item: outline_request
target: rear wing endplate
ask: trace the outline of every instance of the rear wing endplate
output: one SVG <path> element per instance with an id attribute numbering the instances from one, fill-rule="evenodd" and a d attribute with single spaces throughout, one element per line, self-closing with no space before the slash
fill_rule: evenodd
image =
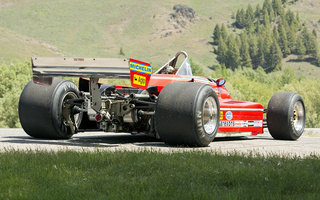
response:
<path id="1" fill-rule="evenodd" d="M 51 85 L 52 81 L 52 77 L 76 77 L 113 78 L 123 79 L 130 78 L 129 59 L 123 58 L 84 58 L 62 57 L 32 57 L 31 60 L 32 64 L 33 76 L 34 83 L 35 82 Z"/>

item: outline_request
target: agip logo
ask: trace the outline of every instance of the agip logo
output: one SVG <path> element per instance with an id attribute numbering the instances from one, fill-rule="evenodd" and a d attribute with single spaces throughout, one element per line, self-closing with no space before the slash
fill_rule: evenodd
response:
<path id="1" fill-rule="evenodd" d="M 131 83 L 132 87 L 140 88 L 142 89 L 146 89 L 148 85 L 152 71 L 150 64 L 140 61 L 132 59 L 129 60 L 130 71 Z"/>
<path id="2" fill-rule="evenodd" d="M 137 85 L 145 86 L 146 84 L 146 77 L 135 74 L 134 73 L 133 79 L 133 83 Z"/>

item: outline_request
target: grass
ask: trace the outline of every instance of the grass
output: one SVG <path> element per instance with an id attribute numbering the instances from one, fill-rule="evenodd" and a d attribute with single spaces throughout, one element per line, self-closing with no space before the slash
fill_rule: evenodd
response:
<path id="1" fill-rule="evenodd" d="M 254 9 L 258 2 L 262 6 L 263 0 L 230 0 L 226 1 L 212 0 L 205 0 L 200 2 L 196 0 L 182 0 L 175 2 L 170 0 L 158 1 L 137 1 L 115 0 L 106 1 L 72 0 L 67 1 L 61 0 L 54 1 L 46 0 L 12 0 L 0 0 L 0 58 L 5 60 L 16 59 L 23 61 L 31 56 L 66 56 L 89 57 L 123 57 L 119 55 L 120 48 L 124 49 L 125 57 L 132 57 L 152 64 L 155 69 L 160 67 L 179 50 L 185 50 L 194 61 L 204 68 L 205 73 L 211 74 L 211 69 L 207 67 L 217 65 L 216 57 L 212 52 L 214 47 L 208 42 L 212 42 L 212 35 L 215 23 L 230 25 L 235 21 L 230 17 L 241 7 L 246 8 L 249 2 Z M 170 17 L 174 4 L 184 4 L 194 9 L 198 19 L 186 27 L 176 30 Z M 307 21 L 310 28 L 314 28 L 319 19 L 318 11 L 320 7 L 320 3 L 315 0 L 306 0 L 287 7 L 300 13 L 300 18 Z M 302 68 L 310 69 L 309 63 L 301 63 Z M 164 37 L 160 36 L 172 31 L 172 36 Z M 315 73 L 305 73 L 306 77 Z M 229 28 L 228 33 L 232 32 L 234 28 Z M 287 66 L 293 64 L 286 62 Z M 320 29 L 316 28 L 319 34 Z M 320 71 L 317 67 L 316 72 Z"/>
<path id="2" fill-rule="evenodd" d="M 1 64 L 6 63 L 10 64 L 11 62 L 15 63 L 17 61 L 23 61 L 27 60 L 29 63 L 30 61 L 31 56 L 41 55 L 44 56 L 61 56 L 61 54 L 57 53 L 46 44 L 42 42 L 42 43 L 37 40 L 33 39 L 20 35 L 8 30 L 4 29 L 0 27 L 0 62 Z"/>
<path id="3" fill-rule="evenodd" d="M 8 150 L 0 154 L 0 169 L 1 173 L 0 192 L 0 199 L 319 199 L 320 176 L 319 172 L 320 166 L 319 157 L 313 156 L 302 159 L 298 157 L 291 158 L 274 156 L 244 156 L 236 153 L 225 155 L 213 152 L 199 152 L 163 153 L 147 151 L 135 152 L 106 152 L 102 151 L 88 152 L 75 152 L 71 151 L 61 152 L 48 152 L 38 151 L 23 152 Z"/>
<path id="4" fill-rule="evenodd" d="M 239 6 L 245 6 L 249 3 L 253 4 L 264 1 L 245 0 L 224 2 L 216 0 L 194 1 L 186 0 L 175 2 L 169 0 L 161 1 L 132 1 L 120 0 L 102 1 L 74 0 L 66 1 L 60 0 L 54 1 L 46 0 L 40 1 L 36 0 L 24 1 L 26 0 L 14 1 L 0 0 L 0 27 L 10 32 L 21 35 L 21 37 L 31 38 L 50 45 L 66 56 L 99 57 L 119 57 L 119 51 L 122 46 L 127 56 L 150 62 L 155 66 L 159 67 L 181 49 L 187 51 L 194 60 L 205 67 L 210 66 L 217 61 L 212 53 L 211 38 L 215 23 L 230 22 L 230 16 Z M 170 14 L 174 5 L 179 3 L 188 5 L 194 9 L 198 17 L 197 21 L 185 28 L 181 28 L 181 33 L 176 33 L 170 20 Z M 29 57 L 28 51 L 9 55 L 8 57 L 14 58 Z M 15 49 L 20 49 L 20 43 L 15 46 L 3 46 L 3 50 L 15 53 Z M 160 38 L 160 35 L 173 30 L 172 36 Z"/>

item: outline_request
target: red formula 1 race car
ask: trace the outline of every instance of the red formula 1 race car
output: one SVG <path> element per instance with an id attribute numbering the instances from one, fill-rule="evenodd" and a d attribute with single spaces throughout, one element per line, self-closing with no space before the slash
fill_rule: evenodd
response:
<path id="1" fill-rule="evenodd" d="M 290 92 L 277 93 L 273 95 L 266 110 L 260 103 L 233 100 L 225 86 L 225 78 L 215 79 L 193 76 L 188 57 L 185 52 L 178 52 L 174 57 L 153 74 L 149 64 L 134 59 L 100 58 L 62 58 L 32 57 L 33 80 L 28 83 L 22 92 L 19 103 L 19 116 L 21 124 L 26 133 L 34 137 L 40 138 L 67 139 L 78 132 L 85 131 L 102 130 L 106 132 L 123 132 L 135 134 L 149 134 L 158 138 L 171 145 L 206 146 L 214 139 L 217 133 L 236 133 L 249 132 L 253 134 L 261 134 L 266 126 L 274 139 L 296 140 L 303 134 L 305 123 L 305 108 L 303 100 L 299 94 Z M 98 82 L 99 78 L 130 78 L 132 87 L 127 87 L 115 85 L 105 85 Z M 79 86 L 68 80 L 51 78 L 64 76 L 77 77 L 87 77 L 87 79 L 79 78 Z"/>

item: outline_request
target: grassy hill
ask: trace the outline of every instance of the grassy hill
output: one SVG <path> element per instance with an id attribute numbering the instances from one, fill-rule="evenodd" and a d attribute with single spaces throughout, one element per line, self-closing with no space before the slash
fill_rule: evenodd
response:
<path id="1" fill-rule="evenodd" d="M 215 56 L 211 52 L 213 47 L 208 43 L 212 41 L 211 36 L 215 23 L 230 23 L 230 16 L 238 7 L 263 1 L 239 1 L 233 0 L 226 2 L 216 0 L 212 1 L 206 0 L 201 2 L 197 1 L 137 1 L 111 0 L 107 1 L 71 0 L 66 1 L 34 0 L 22 0 L 18 1 L 0 0 L 0 16 L 1 38 L 11 38 L 12 45 L 8 46 L 1 39 L 0 47 L 1 57 L 17 59 L 24 59 L 34 55 L 45 56 L 55 54 L 69 56 L 98 57 L 118 57 L 121 46 L 127 56 L 151 62 L 156 65 L 160 65 L 180 50 L 185 50 L 197 62 L 205 66 L 216 64 Z M 185 4 L 194 9 L 196 13 L 196 20 L 184 27 L 173 28 L 174 21 L 169 17 L 173 10 L 173 6 L 178 3 Z M 31 45 L 38 42 L 37 47 Z M 29 45 L 28 39 L 33 41 Z M 22 52 L 16 50 L 20 48 Z M 42 49 L 37 51 L 34 49 Z"/>
<path id="2" fill-rule="evenodd" d="M 31 56 L 63 56 L 100 57 L 118 57 L 121 46 L 125 53 L 125 57 L 131 57 L 150 62 L 156 68 L 160 66 L 170 57 L 180 50 L 185 50 L 194 61 L 204 67 L 205 71 L 209 71 L 206 67 L 218 64 L 212 51 L 211 38 L 215 23 L 224 23 L 229 26 L 233 21 L 230 16 L 236 12 L 239 7 L 245 7 L 250 3 L 254 8 L 257 3 L 262 4 L 263 0 L 231 0 L 227 1 L 213 0 L 196 1 L 198 0 L 162 1 L 135 1 L 117 0 L 101 1 L 79 0 L 59 0 L 55 1 L 47 0 L 0 0 L 0 55 L 3 60 L 16 59 L 20 60 L 27 59 Z M 317 11 L 320 10 L 320 3 L 314 0 L 299 0 L 295 5 L 289 6 L 292 10 L 299 11 L 302 20 L 306 20 L 310 26 L 314 26 L 320 34 L 320 17 Z M 174 19 L 170 18 L 170 14 L 174 12 L 173 7 L 177 4 L 185 4 L 192 8 L 197 14 L 193 22 L 186 21 L 185 27 L 179 26 Z M 229 28 L 229 33 L 234 29 Z"/>

